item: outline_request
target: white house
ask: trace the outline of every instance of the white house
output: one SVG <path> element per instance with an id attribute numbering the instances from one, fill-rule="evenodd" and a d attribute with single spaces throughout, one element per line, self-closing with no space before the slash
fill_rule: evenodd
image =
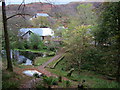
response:
<path id="1" fill-rule="evenodd" d="M 46 13 L 36 13 L 34 17 L 34 18 L 40 16 L 46 17 L 50 16 Z"/>
<path id="2" fill-rule="evenodd" d="M 31 18 L 29 19 L 32 20 L 34 18 L 36 18 L 40 16 L 43 17 L 48 17 L 50 16 L 46 13 L 37 13 Z"/>
<path id="3" fill-rule="evenodd" d="M 29 40 L 29 38 L 31 34 L 31 33 L 39 35 L 41 38 L 41 40 L 51 39 L 54 35 L 54 31 L 52 29 L 48 28 L 21 28 L 20 30 L 20 34 L 19 34 L 22 38 L 23 39 Z"/>

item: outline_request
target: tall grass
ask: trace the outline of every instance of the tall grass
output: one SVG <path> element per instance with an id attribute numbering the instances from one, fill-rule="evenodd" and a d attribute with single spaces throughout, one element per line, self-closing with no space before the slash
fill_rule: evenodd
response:
<path id="1" fill-rule="evenodd" d="M 13 72 L 9 72 L 5 70 L 3 70 L 2 73 L 2 90 L 5 90 L 11 88 L 18 88 L 20 82 L 18 80 L 19 75 L 17 75 L 17 74 Z"/>
<path id="2" fill-rule="evenodd" d="M 18 82 L 14 81 L 13 82 L 9 81 L 6 81 L 2 83 L 2 90 L 6 90 L 12 88 L 18 88 L 19 84 Z"/>

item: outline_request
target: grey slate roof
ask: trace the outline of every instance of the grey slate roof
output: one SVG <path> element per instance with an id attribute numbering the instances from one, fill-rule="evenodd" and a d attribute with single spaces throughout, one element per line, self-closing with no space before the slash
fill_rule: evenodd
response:
<path id="1" fill-rule="evenodd" d="M 29 31 L 30 31 L 40 36 L 53 36 L 54 35 L 54 31 L 52 29 L 48 28 L 21 28 L 20 31 L 22 34 L 22 35 L 28 32 Z"/>
<path id="2" fill-rule="evenodd" d="M 36 16 L 39 16 L 47 17 L 50 16 L 46 13 L 37 13 Z M 35 17 L 35 16 L 33 17 L 34 19 Z"/>

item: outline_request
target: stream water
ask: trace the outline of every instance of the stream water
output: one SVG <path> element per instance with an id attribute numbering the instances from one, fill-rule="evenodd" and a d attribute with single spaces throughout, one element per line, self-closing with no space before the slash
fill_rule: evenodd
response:
<path id="1" fill-rule="evenodd" d="M 32 65 L 32 60 L 29 59 L 24 56 L 20 55 L 19 54 L 17 63 L 19 64 L 28 65 Z"/>
<path id="2" fill-rule="evenodd" d="M 25 64 L 23 65 L 32 65 L 35 59 L 35 58 L 39 56 L 39 57 L 43 57 L 44 55 L 41 53 L 35 53 L 27 51 L 17 51 L 17 53 L 19 53 L 18 57 L 18 61 L 22 62 L 23 63 Z"/>
<path id="3" fill-rule="evenodd" d="M 34 76 L 34 74 L 38 74 L 39 77 L 43 74 L 41 73 L 36 70 L 27 70 L 22 72 L 24 73 L 24 74 L 28 76 Z"/>
<path id="4" fill-rule="evenodd" d="M 38 57 L 44 57 L 47 55 L 43 55 L 45 54 L 38 52 L 39 53 L 35 53 L 27 51 L 20 51 L 16 50 L 12 50 L 10 51 L 11 55 L 11 59 L 13 59 L 17 60 L 18 65 L 19 64 L 28 65 L 32 65 L 35 58 Z M 6 58 L 6 54 L 5 50 L 3 50 L 2 49 L 1 54 L 4 58 Z"/>

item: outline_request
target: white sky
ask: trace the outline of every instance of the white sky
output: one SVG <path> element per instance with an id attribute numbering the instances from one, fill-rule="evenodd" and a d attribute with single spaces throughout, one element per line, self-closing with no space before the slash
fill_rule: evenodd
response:
<path id="1" fill-rule="evenodd" d="M 83 0 L 25 0 L 25 3 L 38 2 L 48 2 L 58 4 L 64 4 L 74 1 L 85 1 Z M 5 0 L 7 4 L 18 4 L 22 2 L 24 0 Z"/>
<path id="2" fill-rule="evenodd" d="M 27 3 L 36 2 L 46 2 L 54 4 L 66 4 L 70 2 L 75 2 L 79 1 L 88 2 L 102 2 L 106 1 L 111 2 L 116 2 L 120 1 L 120 0 L 25 0 L 26 5 Z M 19 4 L 24 0 L 5 0 L 7 5 L 10 4 Z M 0 0 L 0 1 L 1 1 L 2 0 Z M 1 4 L 1 3 L 0 2 L 0 4 Z"/>

